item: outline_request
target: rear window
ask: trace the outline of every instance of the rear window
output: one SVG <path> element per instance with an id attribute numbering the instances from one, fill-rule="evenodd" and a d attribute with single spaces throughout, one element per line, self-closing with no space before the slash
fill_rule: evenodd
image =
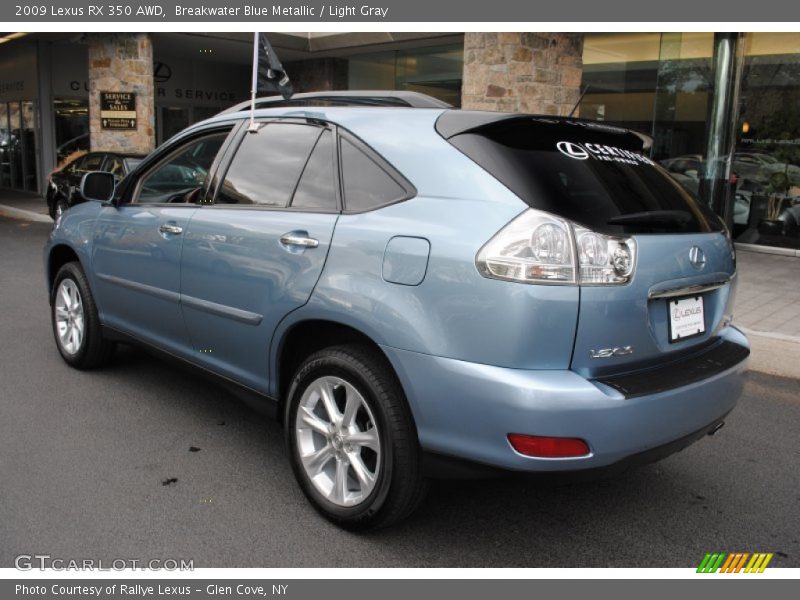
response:
<path id="1" fill-rule="evenodd" d="M 449 138 L 452 144 L 499 180 L 531 207 L 564 217 L 602 233 L 619 234 L 671 232 L 689 233 L 721 230 L 721 221 L 659 166 L 642 153 L 643 141 L 633 133 L 608 126 L 528 117 L 519 117 L 496 122 Z"/>

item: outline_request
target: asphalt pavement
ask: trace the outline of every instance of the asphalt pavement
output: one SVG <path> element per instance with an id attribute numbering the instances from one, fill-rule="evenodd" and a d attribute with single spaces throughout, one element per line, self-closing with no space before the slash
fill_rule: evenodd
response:
<path id="1" fill-rule="evenodd" d="M 193 559 L 196 567 L 696 567 L 706 552 L 774 552 L 773 566 L 800 567 L 800 381 L 751 372 L 743 399 L 720 432 L 663 461 L 605 481 L 556 485 L 527 479 L 437 482 L 413 518 L 392 529 L 361 535 L 341 531 L 318 516 L 295 485 L 285 453 L 281 427 L 193 373 L 161 362 L 138 349 L 122 347 L 111 367 L 89 373 L 70 369 L 61 359 L 52 340 L 41 256 L 49 225 L 0 217 L 0 567 L 12 567 L 15 555 L 41 553 L 69 559 Z"/>

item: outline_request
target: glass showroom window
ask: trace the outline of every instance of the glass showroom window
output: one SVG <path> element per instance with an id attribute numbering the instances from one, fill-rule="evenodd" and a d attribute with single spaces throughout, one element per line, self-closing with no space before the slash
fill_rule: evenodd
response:
<path id="1" fill-rule="evenodd" d="M 739 101 L 739 121 L 737 125 L 737 142 L 732 167 L 737 179 L 734 212 L 734 234 L 739 242 L 800 249 L 800 99 L 800 33 L 749 33 L 744 38 L 744 63 Z"/>
<path id="2" fill-rule="evenodd" d="M 712 75 L 713 34 L 701 32 L 677 33 L 621 33 L 587 34 L 585 38 L 583 87 L 585 94 L 580 105 L 580 117 L 608 121 L 647 133 L 654 138 L 652 158 L 667 168 L 675 178 L 693 193 L 698 194 L 706 143 L 706 125 L 713 82 Z"/>
<path id="3" fill-rule="evenodd" d="M 463 44 L 370 53 L 352 56 L 349 60 L 348 69 L 348 87 L 353 90 L 364 89 L 382 89 L 415 91 L 436 97 L 457 107 L 461 105 L 461 92 L 463 73 Z"/>
<path id="4" fill-rule="evenodd" d="M 37 187 L 36 176 L 36 136 L 34 122 L 34 106 L 32 102 L 14 102 L 0 104 L 0 187 L 4 187 L 32 191 L 36 191 Z"/>

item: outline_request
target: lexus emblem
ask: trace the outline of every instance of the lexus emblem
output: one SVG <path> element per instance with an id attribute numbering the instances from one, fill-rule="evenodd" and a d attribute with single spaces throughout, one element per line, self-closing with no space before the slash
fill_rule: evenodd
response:
<path id="1" fill-rule="evenodd" d="M 693 246 L 689 252 L 689 260 L 693 267 L 697 269 L 701 269 L 705 266 L 706 262 L 706 258 L 701 248 L 697 246 Z"/>
<path id="2" fill-rule="evenodd" d="M 172 70 L 170 66 L 162 62 L 156 62 L 154 65 L 154 81 L 157 83 L 164 83 L 170 80 L 172 74 Z"/>
<path id="3" fill-rule="evenodd" d="M 557 149 L 563 154 L 571 158 L 579 160 L 585 160 L 589 158 L 589 153 L 581 145 L 565 141 L 561 141 L 556 144 Z"/>

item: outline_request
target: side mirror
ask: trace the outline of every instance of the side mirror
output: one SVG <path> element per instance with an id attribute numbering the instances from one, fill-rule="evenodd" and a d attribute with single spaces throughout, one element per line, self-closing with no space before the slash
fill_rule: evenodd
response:
<path id="1" fill-rule="evenodd" d="M 115 191 L 116 183 L 115 177 L 112 173 L 99 171 L 93 171 L 85 174 L 82 178 L 80 186 L 80 192 L 82 197 L 86 200 L 92 200 L 104 202 L 111 200 Z"/>

